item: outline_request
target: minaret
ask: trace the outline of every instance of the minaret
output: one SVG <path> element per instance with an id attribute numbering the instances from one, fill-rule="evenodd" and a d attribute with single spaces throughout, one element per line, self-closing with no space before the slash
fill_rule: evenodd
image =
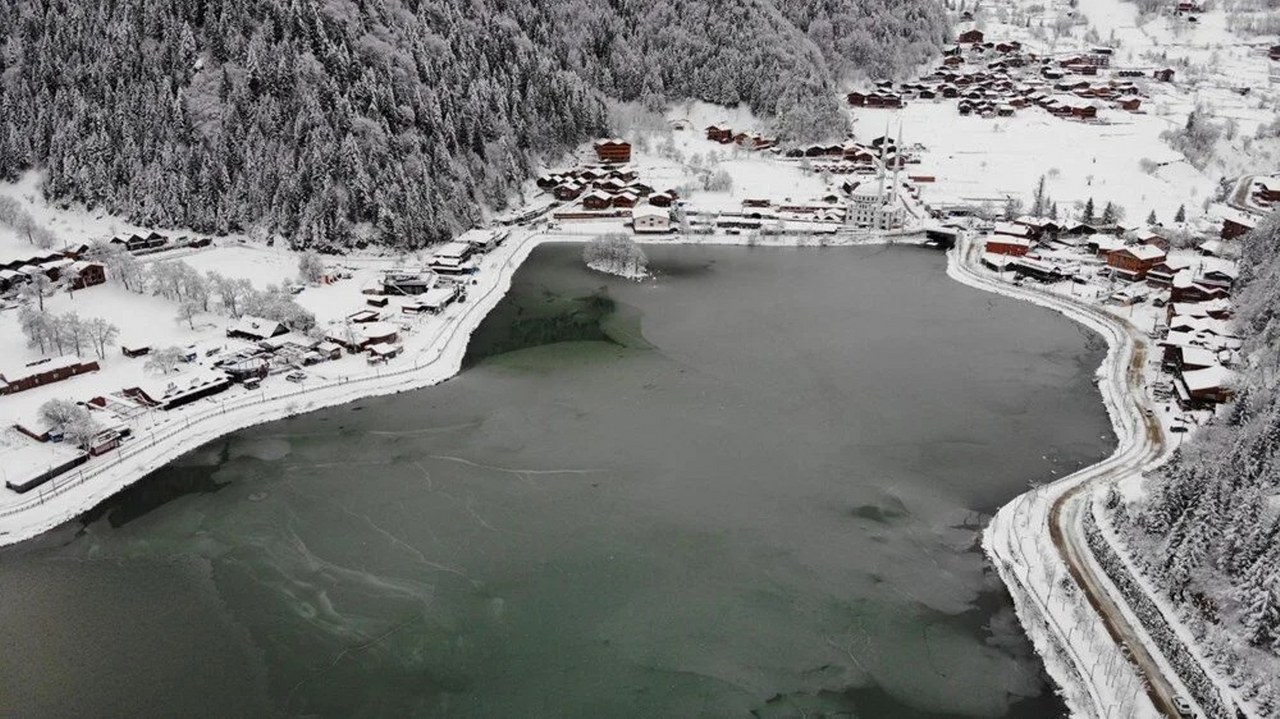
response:
<path id="1" fill-rule="evenodd" d="M 890 199 L 890 204 L 896 207 L 899 196 L 899 172 L 901 164 L 902 132 L 902 124 L 900 119 L 899 126 L 899 130 L 895 147 L 895 154 L 894 158 L 895 164 L 893 175 L 893 180 Z"/>
<path id="2" fill-rule="evenodd" d="M 886 126 L 880 147 L 880 161 L 879 188 L 877 196 L 878 205 L 882 205 L 885 195 L 886 146 L 888 141 L 889 123 L 886 119 Z"/>

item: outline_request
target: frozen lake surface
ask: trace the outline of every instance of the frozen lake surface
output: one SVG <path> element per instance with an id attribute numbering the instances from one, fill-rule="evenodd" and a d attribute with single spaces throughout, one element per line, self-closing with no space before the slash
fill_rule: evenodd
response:
<path id="1" fill-rule="evenodd" d="M 0 709 L 16 715 L 594 717 L 671 716 L 1047 717 L 1063 714 L 976 543 L 985 515 L 1036 481 L 1057 477 L 1105 455 L 1115 441 L 1090 376 L 1105 352 L 1100 339 L 1047 310 L 976 291 L 947 279 L 942 254 L 910 247 L 804 249 L 649 247 L 655 279 L 637 284 L 584 269 L 579 247 L 552 245 L 535 250 L 504 301 L 473 338 L 468 370 L 440 387 L 335 408 L 246 430 L 202 448 L 139 483 L 72 525 L 0 553 Z"/>

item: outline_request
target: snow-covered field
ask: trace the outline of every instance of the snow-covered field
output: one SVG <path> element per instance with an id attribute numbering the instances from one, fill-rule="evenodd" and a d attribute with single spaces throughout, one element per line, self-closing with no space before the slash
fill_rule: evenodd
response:
<path id="1" fill-rule="evenodd" d="M 954 101 L 913 101 L 900 111 L 856 108 L 859 129 L 868 128 L 877 135 L 883 132 L 883 117 L 890 116 L 902 122 L 904 144 L 924 144 L 921 166 L 911 170 L 935 176 L 937 182 L 923 186 L 922 199 L 929 203 L 988 202 L 998 212 L 1007 198 L 1029 199 L 1043 175 L 1047 195 L 1059 204 L 1061 212 L 1073 211 L 1092 197 L 1099 208 L 1111 201 L 1126 209 L 1129 221 L 1138 222 L 1154 209 L 1158 216 L 1171 221 L 1179 205 L 1198 206 L 1201 199 L 1211 193 L 1216 182 L 1190 165 L 1158 137 L 1168 124 L 1156 116 L 1107 111 L 1114 123 L 1104 125 L 1065 121 L 1034 107 L 1007 118 L 962 117 L 957 114 Z M 1143 171 L 1141 161 L 1146 159 L 1163 165 L 1150 174 Z"/>

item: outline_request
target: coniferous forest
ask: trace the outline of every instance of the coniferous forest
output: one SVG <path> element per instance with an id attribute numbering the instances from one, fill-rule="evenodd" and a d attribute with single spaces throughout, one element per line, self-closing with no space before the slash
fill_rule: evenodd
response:
<path id="1" fill-rule="evenodd" d="M 1148 480 L 1148 496 L 1119 516 L 1148 573 L 1176 607 L 1220 670 L 1234 677 L 1243 693 L 1268 710 L 1280 710 L 1280 692 L 1275 691 L 1274 678 L 1280 670 L 1280 381 L 1280 218 L 1274 214 L 1244 238 L 1236 320 L 1237 332 L 1247 340 L 1241 354 L 1248 359 L 1239 379 L 1239 398 L 1225 417 L 1199 431 L 1194 441 L 1181 447 L 1169 464 Z"/>
<path id="2" fill-rule="evenodd" d="M 259 231 L 281 235 L 299 247 L 342 247 L 364 240 L 408 248 L 439 241 L 478 218 L 480 205 L 501 208 L 535 163 L 609 130 L 604 98 L 657 102 L 694 98 L 729 105 L 741 103 L 776 120 L 778 131 L 794 139 L 840 134 L 845 127 L 836 102 L 841 79 L 856 72 L 880 76 L 908 70 L 934 53 L 947 33 L 943 9 L 931 0 L 598 0 L 119 0 L 85 3 L 74 0 L 15 0 L 0 4 L 0 176 L 9 180 L 30 167 L 44 171 L 44 192 L 51 200 L 82 203 L 155 227 L 189 227 L 202 232 Z"/>

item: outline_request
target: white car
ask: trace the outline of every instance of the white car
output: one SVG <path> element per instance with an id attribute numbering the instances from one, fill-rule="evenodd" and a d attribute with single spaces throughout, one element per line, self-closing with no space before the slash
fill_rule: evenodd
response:
<path id="1" fill-rule="evenodd" d="M 1193 706 L 1189 701 L 1182 697 L 1175 697 L 1173 701 L 1176 710 L 1179 716 L 1186 718 L 1193 718 L 1197 716 Z"/>

